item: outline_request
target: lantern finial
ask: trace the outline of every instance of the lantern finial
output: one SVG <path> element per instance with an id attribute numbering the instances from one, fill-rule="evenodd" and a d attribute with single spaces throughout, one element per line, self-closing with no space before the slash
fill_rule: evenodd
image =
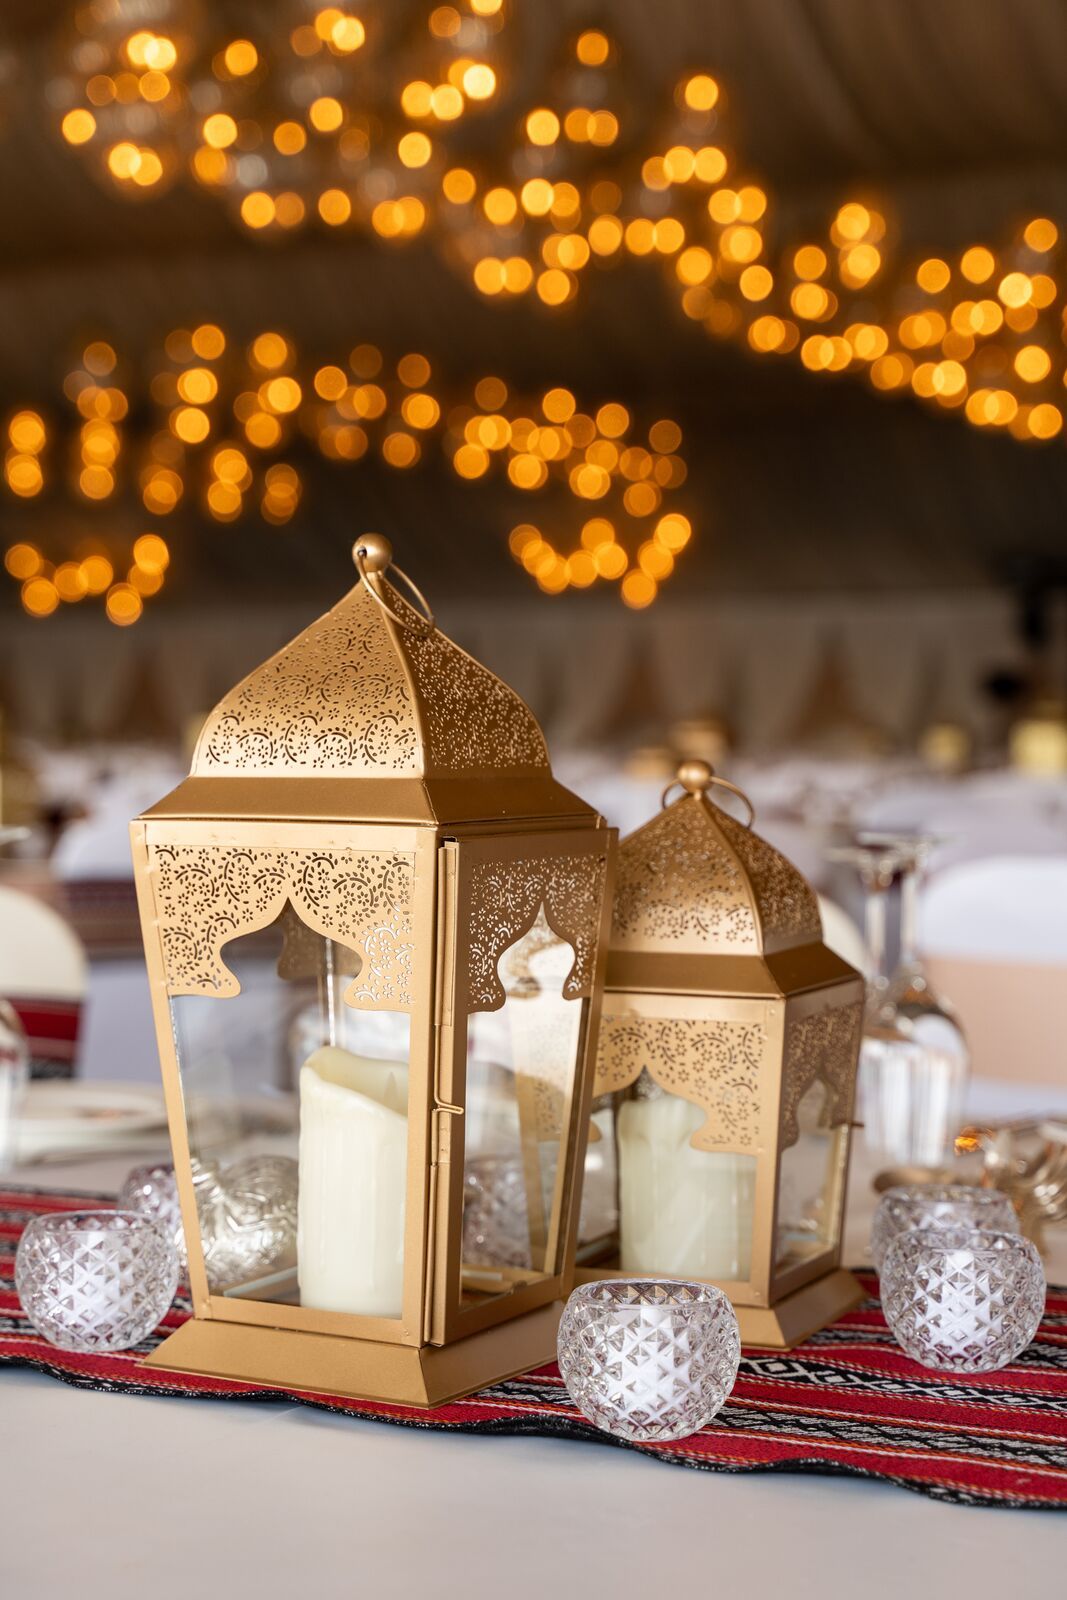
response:
<path id="1" fill-rule="evenodd" d="M 696 758 L 688 758 L 680 763 L 675 779 L 664 789 L 660 803 L 665 808 L 675 787 L 681 787 L 689 797 L 706 798 L 709 790 L 714 786 L 728 791 L 738 797 L 748 812 L 746 827 L 751 827 L 755 819 L 755 811 L 747 795 L 734 784 L 718 776 L 709 762 Z"/>
<path id="2" fill-rule="evenodd" d="M 703 794 L 714 781 L 714 771 L 709 763 L 701 759 L 692 758 L 684 761 L 679 765 L 677 772 L 677 782 L 691 795 Z"/>
<path id="3" fill-rule="evenodd" d="M 386 571 L 393 561 L 392 547 L 388 539 L 378 533 L 366 533 L 354 542 L 352 553 L 354 562 L 358 571 L 375 574 Z"/>

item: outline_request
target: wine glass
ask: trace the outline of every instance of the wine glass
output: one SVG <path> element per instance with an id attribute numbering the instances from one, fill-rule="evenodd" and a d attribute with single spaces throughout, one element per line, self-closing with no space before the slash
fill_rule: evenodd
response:
<path id="1" fill-rule="evenodd" d="M 918 950 L 918 903 L 926 868 L 933 849 L 945 840 L 937 836 L 919 833 L 863 833 L 859 837 L 861 844 L 894 851 L 899 861 L 900 891 L 900 928 L 898 961 L 889 981 L 887 1000 L 909 1025 L 911 1034 L 932 1049 L 944 1053 L 958 1063 L 957 1109 L 962 1110 L 962 1097 L 969 1074 L 970 1060 L 964 1033 L 954 1009 L 935 991 Z"/>
<path id="2" fill-rule="evenodd" d="M 865 892 L 865 932 L 869 964 L 866 1005 L 858 1077 L 858 1112 L 868 1148 L 883 1167 L 939 1167 L 946 1160 L 958 1122 L 967 1066 L 937 1033 L 936 1020 L 948 1021 L 947 1012 L 928 1012 L 918 1005 L 920 990 L 896 972 L 890 975 L 887 960 L 887 907 L 889 891 L 911 859 L 910 847 L 899 842 L 905 837 L 863 834 L 851 845 L 828 850 L 828 858 L 857 866 Z M 917 967 L 912 931 L 909 927 L 909 974 Z"/>

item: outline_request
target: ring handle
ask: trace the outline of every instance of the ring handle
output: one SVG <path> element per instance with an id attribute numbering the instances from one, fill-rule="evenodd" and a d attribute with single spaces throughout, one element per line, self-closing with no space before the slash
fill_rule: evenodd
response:
<path id="1" fill-rule="evenodd" d="M 744 805 L 748 813 L 744 826 L 751 829 L 755 820 L 755 810 L 748 796 L 735 784 L 718 776 L 708 762 L 700 760 L 687 760 L 680 765 L 676 777 L 663 791 L 661 798 L 661 806 L 666 807 L 670 796 L 676 787 L 681 787 L 689 796 L 705 796 L 708 789 L 714 786 L 722 788 L 734 794 Z"/>
<path id="2" fill-rule="evenodd" d="M 391 545 L 387 539 L 378 534 L 366 534 L 353 544 L 352 557 L 358 574 L 370 596 L 393 622 L 402 628 L 420 632 L 426 637 L 435 630 L 436 624 L 433 612 L 423 593 L 409 576 L 393 562 Z M 422 614 L 417 613 L 418 625 L 414 624 L 410 618 L 400 615 L 390 607 L 371 580 L 388 570 L 402 581 L 414 599 Z"/>

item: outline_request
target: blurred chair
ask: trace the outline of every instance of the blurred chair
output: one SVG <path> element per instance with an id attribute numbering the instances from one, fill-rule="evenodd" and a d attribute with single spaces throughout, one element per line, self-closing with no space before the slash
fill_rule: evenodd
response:
<path id="1" fill-rule="evenodd" d="M 87 984 L 87 964 L 84 950 L 74 931 L 56 911 L 35 897 L 7 887 L 0 887 L 0 994 L 13 1005 L 27 1033 L 31 1050 L 31 1072 L 34 1077 L 68 1077 L 74 1074 L 80 1025 Z"/>
<path id="2" fill-rule="evenodd" d="M 1067 1078 L 1067 853 L 1055 856 L 993 856 L 948 867 L 931 878 L 920 906 L 920 943 L 934 987 L 956 1007 L 966 1033 L 975 1075 L 1035 1084 L 1063 1084 Z"/>

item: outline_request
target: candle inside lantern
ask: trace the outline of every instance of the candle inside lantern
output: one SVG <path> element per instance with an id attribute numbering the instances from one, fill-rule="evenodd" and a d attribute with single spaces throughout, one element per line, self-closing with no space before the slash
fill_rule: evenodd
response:
<path id="1" fill-rule="evenodd" d="M 407 1167 L 407 1068 L 401 1063 L 364 1058 L 338 1046 L 323 1046 L 311 1053 L 300 1072 L 299 1202 L 298 1207 L 298 1278 L 302 1304 L 320 1309 L 390 1317 L 400 1316 L 403 1294 L 403 1248 Z"/>
<path id="2" fill-rule="evenodd" d="M 620 1108 L 618 1120 L 618 1157 L 620 1208 L 620 1263 L 623 1271 L 650 1271 L 724 1281 L 747 1281 L 751 1259 L 755 1164 L 752 1157 L 694 1149 L 689 1140 L 705 1119 L 701 1109 L 671 1094 L 659 1094 L 653 1098 L 629 1100 Z"/>

